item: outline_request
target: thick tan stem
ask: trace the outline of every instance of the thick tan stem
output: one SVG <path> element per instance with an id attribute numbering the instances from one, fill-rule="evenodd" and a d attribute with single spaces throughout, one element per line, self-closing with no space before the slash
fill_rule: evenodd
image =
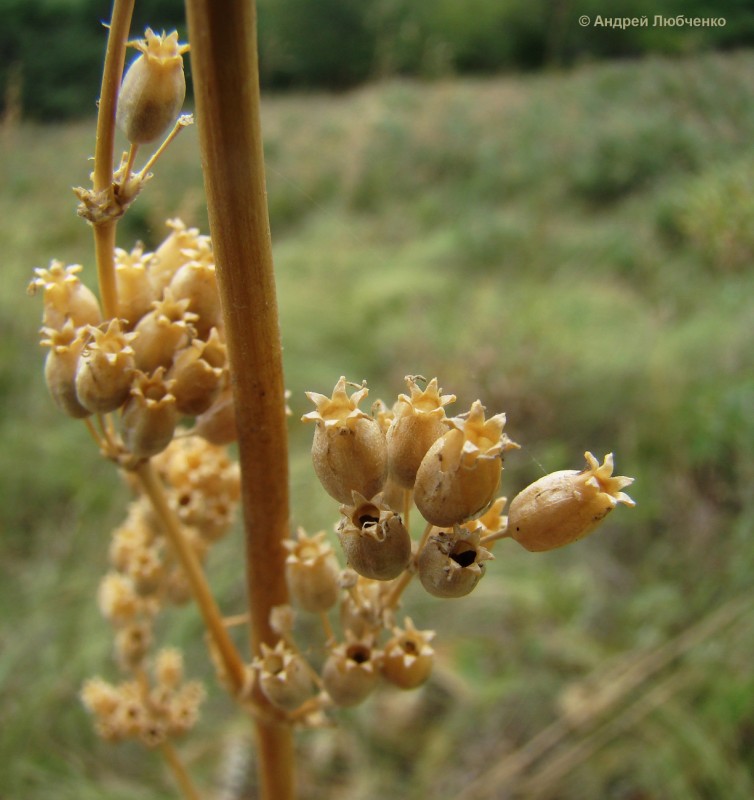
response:
<path id="1" fill-rule="evenodd" d="M 255 11 L 253 2 L 216 3 L 211 0 L 187 0 L 193 81 L 211 233 L 213 241 L 235 401 L 241 469 L 246 542 L 246 566 L 252 648 L 257 653 L 262 642 L 273 644 L 278 638 L 269 625 L 270 608 L 287 602 L 282 540 L 288 536 L 289 520 L 287 439 L 282 358 L 267 206 L 260 118 Z M 293 741 L 289 726 L 257 721 L 261 794 L 265 800 L 291 800 L 294 796 Z"/>

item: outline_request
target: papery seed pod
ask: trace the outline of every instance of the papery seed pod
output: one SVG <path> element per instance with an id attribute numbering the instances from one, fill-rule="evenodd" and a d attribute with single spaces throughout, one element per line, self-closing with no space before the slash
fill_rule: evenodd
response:
<path id="1" fill-rule="evenodd" d="M 213 367 L 204 357 L 207 343 L 195 338 L 188 346 L 175 353 L 172 366 L 168 373 L 168 378 L 174 381 L 172 392 L 176 400 L 176 406 L 181 415 L 196 416 L 208 410 L 221 390 L 226 375 L 222 367 Z"/>
<path id="2" fill-rule="evenodd" d="M 79 364 L 79 358 L 87 337 L 86 331 L 74 327 L 73 322 L 69 319 L 60 330 L 45 327 L 41 330 L 45 337 L 41 341 L 41 345 L 50 348 L 45 361 L 45 381 L 50 394 L 58 407 L 71 417 L 79 419 L 89 416 L 92 412 L 80 403 L 76 391 L 75 379 Z"/>
<path id="3" fill-rule="evenodd" d="M 154 674 L 159 687 L 169 690 L 175 690 L 183 680 L 184 674 L 184 661 L 181 651 L 173 647 L 167 647 L 159 650 L 155 657 L 154 670 Z"/>
<path id="4" fill-rule="evenodd" d="M 151 258 L 148 265 L 148 272 L 156 299 L 162 298 L 162 292 L 169 284 L 177 270 L 190 260 L 188 252 L 197 248 L 200 237 L 198 229 L 186 227 L 182 220 L 176 218 L 167 220 L 166 225 L 172 230 L 167 238 L 160 244 Z"/>
<path id="5" fill-rule="evenodd" d="M 60 331 L 69 319 L 76 329 L 88 325 L 98 325 L 102 319 L 99 303 L 93 292 L 79 280 L 78 273 L 84 268 L 80 265 L 65 266 L 61 261 L 52 260 L 48 269 L 38 268 L 34 270 L 37 277 L 29 284 L 28 290 L 29 294 L 35 294 L 39 289 L 43 289 L 43 325 Z"/>
<path id="6" fill-rule="evenodd" d="M 502 455 L 505 450 L 517 447 L 503 432 L 505 414 L 497 414 L 486 421 L 483 407 L 479 401 L 475 401 L 466 415 L 448 420 L 453 427 L 431 446 L 424 457 L 418 470 L 414 490 L 414 500 L 422 516 L 429 522 L 439 527 L 448 527 L 465 521 L 482 512 L 492 501 L 499 485 L 502 468 Z"/>
<path id="7" fill-rule="evenodd" d="M 214 259 L 210 239 L 201 236 L 197 241 L 197 248 L 185 252 L 191 259 L 178 269 L 171 280 L 169 287 L 175 299 L 187 299 L 189 303 L 189 311 L 196 315 L 195 327 L 200 338 L 208 337 L 211 329 L 222 327 L 222 318 Z"/>
<path id="8" fill-rule="evenodd" d="M 129 396 L 135 361 L 132 343 L 137 334 L 124 332 L 119 319 L 111 319 L 105 329 L 88 326 L 87 329 L 92 338 L 85 346 L 82 352 L 76 376 L 76 393 L 80 403 L 94 413 L 107 413 L 115 410 L 121 406 Z"/>
<path id="9" fill-rule="evenodd" d="M 261 691 L 273 705 L 288 711 L 293 711 L 312 696 L 314 689 L 312 677 L 301 656 L 288 647 L 280 639 L 273 649 L 265 644 L 261 645 L 261 656 L 254 660 L 253 665 L 257 672 Z"/>
<path id="10" fill-rule="evenodd" d="M 393 628 L 393 636 L 385 645 L 382 663 L 382 673 L 385 678 L 395 685 L 403 689 L 414 689 L 424 683 L 430 675 L 434 661 L 434 651 L 429 643 L 434 637 L 435 631 L 418 631 L 410 618 L 405 618 L 405 629 Z"/>
<path id="11" fill-rule="evenodd" d="M 455 395 L 442 395 L 436 377 L 432 379 L 423 392 L 416 383 L 417 376 L 407 376 L 406 381 L 410 391 L 410 396 L 400 394 L 394 410 L 394 418 L 387 433 L 388 467 L 390 476 L 405 488 L 413 488 L 419 466 L 427 451 L 448 429 L 444 406 L 456 400 Z"/>
<path id="12" fill-rule="evenodd" d="M 315 471 L 325 490 L 339 502 L 347 504 L 352 501 L 352 492 L 356 491 L 366 497 L 372 497 L 380 491 L 387 477 L 387 451 L 384 433 L 377 421 L 358 409 L 358 404 L 366 395 L 368 390 L 365 385 L 348 397 L 346 390 L 346 380 L 342 376 L 337 383 L 331 398 L 309 391 L 306 396 L 316 405 L 316 410 L 303 416 L 301 421 L 313 421 L 316 425 L 312 447 L 312 459 Z"/>
<path id="13" fill-rule="evenodd" d="M 142 246 L 138 245 L 130 253 L 119 248 L 115 249 L 115 273 L 117 292 L 117 305 L 116 316 L 120 319 L 125 321 L 127 328 L 132 329 L 143 315 L 151 310 L 153 301 L 157 300 L 147 270 L 147 264 L 151 258 L 150 254 L 144 255 Z"/>
<path id="14" fill-rule="evenodd" d="M 349 707 L 362 703 L 375 688 L 379 679 L 380 653 L 367 642 L 359 641 L 349 637 L 348 641 L 333 648 L 323 667 L 322 678 L 325 689 L 335 705 L 343 707 Z"/>
<path id="15" fill-rule="evenodd" d="M 490 552 L 479 544 L 479 534 L 456 525 L 452 531 L 441 531 L 431 535 L 419 554 L 417 560 L 417 569 L 420 580 L 425 589 L 433 596 L 444 598 L 453 598 L 465 596 L 473 590 L 485 573 L 485 561 L 494 557 Z"/>
<path id="16" fill-rule="evenodd" d="M 398 576 L 406 567 L 411 556 L 411 538 L 400 517 L 383 503 L 380 493 L 369 501 L 355 490 L 352 494 L 352 504 L 341 506 L 340 511 L 343 516 L 337 530 L 338 537 L 349 565 L 361 576 L 378 580 L 389 580 Z"/>
<path id="17" fill-rule="evenodd" d="M 340 568 L 332 548 L 326 540 L 326 532 L 322 531 L 309 538 L 303 529 L 299 528 L 297 540 L 287 539 L 282 543 L 288 552 L 285 565 L 286 581 L 293 603 L 300 608 L 311 613 L 318 613 L 326 611 L 335 605 L 340 595 L 339 578 Z"/>
<path id="18" fill-rule="evenodd" d="M 621 490 L 633 482 L 633 478 L 622 476 L 613 476 L 613 454 L 606 455 L 602 466 L 591 452 L 585 452 L 587 466 L 583 471 L 567 470 L 555 472 L 545 476 L 527 487 L 515 497 L 510 506 L 508 518 L 508 534 L 529 551 L 544 551 L 564 546 L 591 533 L 607 514 L 620 503 L 629 506 L 635 506 L 634 501 Z"/>
<path id="19" fill-rule="evenodd" d="M 137 458 L 149 458 L 164 450 L 172 440 L 178 417 L 175 398 L 172 393 L 172 382 L 164 378 L 164 368 L 160 367 L 151 376 L 137 371 L 130 397 L 124 407 L 120 425 L 122 438 L 126 449 Z"/>
<path id="20" fill-rule="evenodd" d="M 186 89 L 182 55 L 189 50 L 188 44 L 179 44 L 176 30 L 168 35 L 157 35 L 147 27 L 144 40 L 138 40 L 128 43 L 142 53 L 130 65 L 123 80 L 118 99 L 116 122 L 132 144 L 144 144 L 155 140 L 167 132 L 177 119 L 183 104 Z"/>
<path id="21" fill-rule="evenodd" d="M 189 300 L 176 300 L 169 289 L 165 289 L 163 300 L 153 302 L 153 310 L 142 317 L 134 330 L 138 335 L 133 344 L 136 367 L 146 373 L 151 373 L 159 367 L 169 367 L 176 352 L 186 346 L 195 333 L 193 326 L 196 316 L 188 311 Z"/>

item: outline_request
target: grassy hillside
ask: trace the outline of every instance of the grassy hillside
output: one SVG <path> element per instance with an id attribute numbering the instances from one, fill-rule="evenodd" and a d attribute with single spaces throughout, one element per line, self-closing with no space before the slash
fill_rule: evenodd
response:
<path id="1" fill-rule="evenodd" d="M 409 592 L 407 607 L 418 624 L 438 629 L 442 666 L 431 685 L 414 697 L 386 692 L 333 730 L 304 736 L 306 797 L 503 797 L 602 800 L 754 797 L 754 679 L 751 674 L 754 444 L 754 150 L 754 53 L 745 52 L 690 60 L 625 62 L 530 78 L 374 85 L 350 94 L 269 97 L 263 113 L 288 386 L 291 390 L 294 520 L 313 530 L 333 524 L 333 509 L 311 474 L 307 449 L 310 431 L 296 421 L 307 409 L 304 390 L 328 391 L 339 375 L 370 382 L 370 397 L 392 400 L 407 374 L 437 375 L 462 407 L 479 396 L 490 410 L 506 410 L 510 435 L 524 447 L 507 458 L 503 492 L 510 496 L 545 471 L 580 467 L 583 451 L 616 452 L 617 472 L 636 476 L 636 510 L 617 512 L 598 535 L 563 551 L 536 556 L 506 542 L 478 591 L 465 601 L 440 603 Z M 107 626 L 98 617 L 93 595 L 105 565 L 108 533 L 121 517 L 125 492 L 116 476 L 102 466 L 83 427 L 59 416 L 45 392 L 37 339 L 40 305 L 23 294 L 32 270 L 54 257 L 92 269 L 90 234 L 76 215 L 70 186 L 86 182 L 94 124 L 4 129 L 0 165 L 0 239 L 4 247 L 0 289 L 0 764 L 0 795 L 4 800 L 162 798 L 174 796 L 157 760 L 129 746 L 107 747 L 96 742 L 75 695 L 84 677 L 96 672 L 112 675 Z M 206 229 L 195 131 L 181 135 L 121 227 L 119 245 L 159 242 L 172 215 Z M 217 787 L 224 763 L 243 745 L 243 729 L 227 723 L 228 707 L 216 692 L 214 711 L 184 749 L 199 777 Z M 211 567 L 224 608 L 242 607 L 235 537 L 219 548 Z M 187 644 L 196 674 L 210 674 L 191 610 L 174 615 L 164 638 Z"/>

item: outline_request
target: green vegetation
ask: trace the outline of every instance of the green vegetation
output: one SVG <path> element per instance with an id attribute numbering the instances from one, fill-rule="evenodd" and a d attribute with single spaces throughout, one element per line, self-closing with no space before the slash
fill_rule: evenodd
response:
<path id="1" fill-rule="evenodd" d="M 259 0 L 260 70 L 262 85 L 271 89 L 344 89 L 378 78 L 401 76 L 437 77 L 574 65 L 594 59 L 635 57 L 646 54 L 690 54 L 754 44 L 754 12 L 747 0 L 623 0 L 616 9 L 599 0 L 420 0 L 322 0 Z M 0 107 L 36 120 L 75 118 L 91 113 L 98 90 L 105 42 L 101 24 L 107 17 L 111 4 L 98 0 L 0 0 Z M 183 0 L 140 0 L 136 7 L 132 31 L 140 36 L 147 24 L 157 31 L 177 27 L 185 39 Z M 598 17 L 617 20 L 646 18 L 646 24 L 617 28 L 596 22 Z M 724 22 L 718 25 L 675 25 L 675 17 Z M 655 16 L 674 19 L 670 25 L 655 24 Z M 590 25 L 579 25 L 582 14 L 590 18 Z"/>
<path id="2" fill-rule="evenodd" d="M 495 547 L 498 562 L 475 594 L 437 618 L 419 592 L 408 592 L 406 607 L 418 624 L 443 630 L 442 669 L 416 697 L 385 691 L 333 730 L 303 735 L 305 797 L 347 797 L 458 798 L 475 775 L 500 767 L 475 797 L 519 796 L 565 800 L 748 798 L 754 796 L 751 742 L 754 720 L 752 593 L 754 332 L 752 325 L 754 234 L 754 54 L 744 52 L 671 61 L 654 58 L 528 78 L 384 83 L 343 95 L 271 96 L 264 106 L 269 185 L 290 403 L 295 521 L 312 530 L 332 525 L 331 507 L 310 470 L 303 390 L 328 391 L 339 375 L 368 380 L 373 399 L 403 390 L 405 373 L 435 375 L 464 405 L 479 396 L 490 410 L 507 410 L 509 434 L 524 447 L 507 457 L 503 488 L 509 496 L 546 471 L 580 466 L 583 451 L 616 452 L 617 473 L 635 475 L 635 511 L 618 511 L 594 537 L 562 551 L 534 556 L 505 541 Z M 0 177 L 0 233 L 4 258 L 0 308 L 0 503 L 0 796 L 9 800 L 172 797 L 157 760 L 130 746 L 108 747 L 97 742 L 75 695 L 83 679 L 97 670 L 110 674 L 108 627 L 98 616 L 93 596 L 106 560 L 108 533 L 121 516 L 126 490 L 95 453 L 84 428 L 56 413 L 45 391 L 36 339 L 40 304 L 22 295 L 32 269 L 55 257 L 93 269 L 88 232 L 75 215 L 70 186 L 85 182 L 94 126 L 89 122 L 67 126 L 7 128 Z M 180 136 L 122 226 L 120 246 L 154 245 L 165 235 L 164 218 L 177 215 L 206 231 L 195 132 Z M 242 730 L 227 726 L 225 700 L 216 705 L 183 750 L 205 785 L 222 782 L 217 764 L 244 745 Z M 209 569 L 229 614 L 243 606 L 233 538 L 220 547 Z M 196 619 L 190 609 L 173 616 L 164 640 L 186 645 L 192 672 L 209 675 Z M 555 743 L 528 765 L 519 749 L 550 724 Z"/>

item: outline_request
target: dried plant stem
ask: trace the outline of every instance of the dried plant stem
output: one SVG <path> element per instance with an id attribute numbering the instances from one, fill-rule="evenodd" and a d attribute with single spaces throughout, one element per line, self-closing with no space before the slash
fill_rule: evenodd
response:
<path id="1" fill-rule="evenodd" d="M 135 0 L 115 0 L 109 30 L 98 110 L 93 179 L 94 193 L 106 193 L 112 200 L 115 129 L 115 118 L 118 93 L 124 67 L 126 46 Z M 105 319 L 115 316 L 117 305 L 117 295 L 114 258 L 116 221 L 108 220 L 93 224 L 96 259 L 101 300 Z"/>
<path id="2" fill-rule="evenodd" d="M 288 459 L 282 357 L 268 216 L 261 131 L 255 9 L 254 2 L 217 3 L 206 0 L 186 0 L 196 106 L 210 224 L 233 384 L 241 468 L 246 544 L 246 565 L 252 650 L 258 652 L 262 641 L 273 645 L 278 637 L 268 624 L 271 607 L 288 602 L 284 566 L 286 554 L 281 541 L 289 535 Z M 292 800 L 295 795 L 293 740 L 290 726 L 256 719 L 261 796 L 266 800 Z"/>
<path id="3" fill-rule="evenodd" d="M 184 800 L 202 800 L 176 750 L 170 741 L 166 740 L 160 747 L 161 752 L 183 794 Z"/>
<path id="4" fill-rule="evenodd" d="M 178 557 L 190 583 L 193 595 L 200 609 L 207 629 L 215 644 L 233 689 L 237 692 L 242 688 L 244 680 L 244 664 L 225 627 L 223 618 L 212 595 L 197 557 L 182 532 L 180 523 L 167 501 L 161 482 L 148 459 L 139 465 L 134 470 L 163 525 L 166 535 Z"/>

